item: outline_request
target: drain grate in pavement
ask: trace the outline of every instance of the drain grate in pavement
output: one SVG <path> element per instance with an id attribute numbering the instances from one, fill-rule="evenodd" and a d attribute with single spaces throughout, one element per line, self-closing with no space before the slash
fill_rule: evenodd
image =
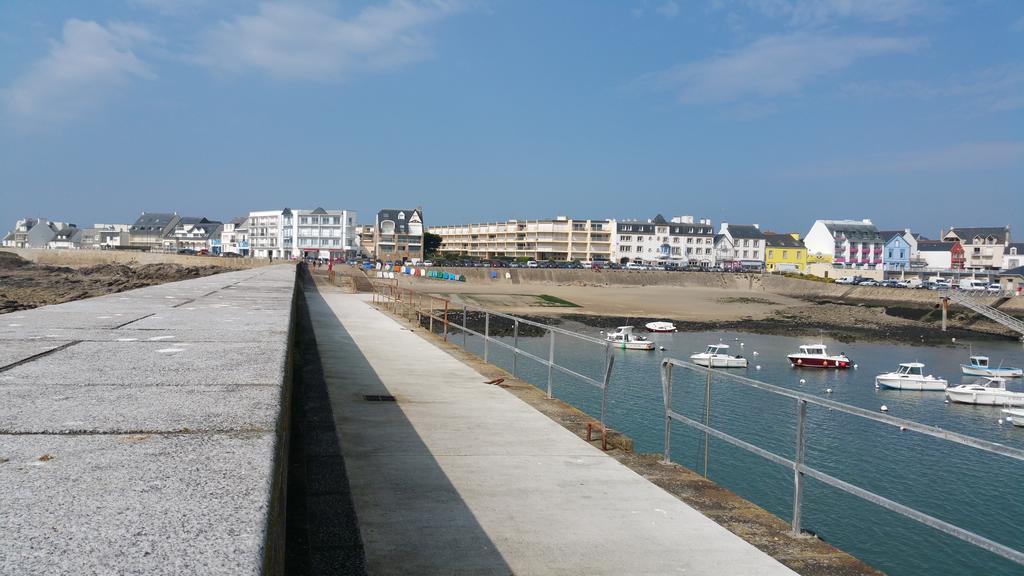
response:
<path id="1" fill-rule="evenodd" d="M 390 395 L 364 395 L 363 398 L 365 401 L 372 402 L 395 402 L 396 400 L 394 396 Z"/>

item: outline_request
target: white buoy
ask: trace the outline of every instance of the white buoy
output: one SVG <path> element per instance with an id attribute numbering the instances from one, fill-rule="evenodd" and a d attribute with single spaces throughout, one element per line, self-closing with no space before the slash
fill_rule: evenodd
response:
<path id="1" fill-rule="evenodd" d="M 825 390 L 827 394 L 831 394 L 833 391 L 833 389 L 829 388 L 828 388 Z"/>
<path id="2" fill-rule="evenodd" d="M 802 384 L 806 383 L 806 380 L 805 379 L 801 379 L 800 378 L 799 383 Z"/>
<path id="3" fill-rule="evenodd" d="M 759 355 L 759 352 L 755 351 L 753 351 L 753 355 L 755 356 Z"/>
<path id="4" fill-rule="evenodd" d="M 740 345 L 741 347 L 745 346 L 745 343 L 741 342 Z"/>
<path id="5" fill-rule="evenodd" d="M 855 363 L 853 366 L 854 369 L 857 369 L 858 367 L 857 363 L 856 365 Z"/>
<path id="6" fill-rule="evenodd" d="M 945 404 L 949 404 L 949 400 L 947 399 L 945 400 L 944 401 Z"/>
<path id="7" fill-rule="evenodd" d="M 756 365 L 755 368 L 757 370 L 761 370 L 761 365 Z"/>
<path id="8" fill-rule="evenodd" d="M 903 432 L 901 431 L 906 431 L 906 428 L 904 426 L 900 426 L 900 431 Z"/>
<path id="9" fill-rule="evenodd" d="M 1000 425 L 1004 424 L 1003 423 L 1003 419 L 998 419 L 997 422 Z"/>
<path id="10" fill-rule="evenodd" d="M 956 337 L 952 337 L 952 339 L 951 339 L 954 344 L 956 341 Z"/>
<path id="11" fill-rule="evenodd" d="M 665 349 L 665 347 L 660 345 L 659 350 L 664 351 Z"/>
<path id="12" fill-rule="evenodd" d="M 606 333 L 602 330 L 601 332 L 600 330 L 600 334 L 604 334 Z"/>
<path id="13" fill-rule="evenodd" d="M 886 412 L 888 411 L 888 407 L 886 405 L 882 405 L 880 408 L 880 409 L 882 412 Z"/>

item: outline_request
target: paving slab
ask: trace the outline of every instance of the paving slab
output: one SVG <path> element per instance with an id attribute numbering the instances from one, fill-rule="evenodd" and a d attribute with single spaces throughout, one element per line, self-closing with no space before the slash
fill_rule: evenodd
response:
<path id="1" fill-rule="evenodd" d="M 488 379 L 373 308 L 363 296 L 345 294 L 327 285 L 306 292 L 356 513 L 362 535 L 368 571 L 375 574 L 590 574 L 793 575 L 791 570 L 589 444 L 501 388 L 483 384 Z M 396 402 L 367 402 L 364 394 L 391 394 Z"/>
<path id="2" fill-rule="evenodd" d="M 0 346 L 0 369 L 32 357 L 55 349 L 63 345 L 70 343 L 70 340 L 64 339 L 56 339 L 52 340 L 16 340 L 11 342 L 7 342 Z"/>

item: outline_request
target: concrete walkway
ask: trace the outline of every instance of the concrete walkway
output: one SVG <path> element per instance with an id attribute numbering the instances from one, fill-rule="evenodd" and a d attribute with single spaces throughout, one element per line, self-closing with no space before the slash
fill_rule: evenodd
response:
<path id="1" fill-rule="evenodd" d="M 795 573 L 592 446 L 499 387 L 485 385 L 483 376 L 370 306 L 368 296 L 344 294 L 330 286 L 306 292 L 363 542 L 369 574 L 600 574 L 779 575 Z M 398 402 L 366 401 L 365 395 L 393 394 Z"/>

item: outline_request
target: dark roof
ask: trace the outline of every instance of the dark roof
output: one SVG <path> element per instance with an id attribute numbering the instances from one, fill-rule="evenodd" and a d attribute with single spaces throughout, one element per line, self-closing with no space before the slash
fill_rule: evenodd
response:
<path id="1" fill-rule="evenodd" d="M 955 243 L 951 242 L 947 242 L 931 240 L 923 240 L 918 242 L 918 251 L 939 252 L 951 251 Z"/>
<path id="2" fill-rule="evenodd" d="M 661 214 L 657 214 L 653 220 L 652 222 L 655 224 L 664 225 L 668 224 L 668 223 L 665 218 Z"/>
<path id="3" fill-rule="evenodd" d="M 422 225 L 422 215 L 418 209 L 400 210 L 402 209 L 385 209 L 378 212 L 378 224 L 386 220 L 390 220 L 394 222 L 395 226 L 395 234 L 403 235 L 409 233 L 409 222 L 414 214 L 418 214 Z"/>
<path id="4" fill-rule="evenodd" d="M 761 239 L 765 237 L 764 233 L 756 227 L 752 225 L 744 225 L 728 224 L 727 229 L 730 235 L 734 238 L 757 239 Z"/>
<path id="5" fill-rule="evenodd" d="M 310 214 L 322 215 L 327 214 L 327 211 L 321 207 L 317 207 L 317 208 L 311 211 Z"/>
<path id="6" fill-rule="evenodd" d="M 248 220 L 248 216 L 241 216 L 239 217 L 233 218 L 230 222 L 235 225 L 237 226 L 241 226 L 245 225 Z"/>
<path id="7" fill-rule="evenodd" d="M 1005 244 L 1009 238 L 1009 227 L 966 227 L 960 228 L 954 227 L 944 233 L 944 238 L 953 235 L 966 242 L 978 236 L 985 238 L 990 236 L 994 236 L 998 243 Z"/>
<path id="8" fill-rule="evenodd" d="M 882 241 L 887 243 L 895 237 L 898 236 L 902 237 L 906 234 L 906 230 L 894 230 L 892 231 L 880 231 L 877 233 L 881 236 Z"/>
<path id="9" fill-rule="evenodd" d="M 143 213 L 129 229 L 133 231 L 159 231 L 166 227 L 177 215 L 172 213 Z"/>
<path id="10" fill-rule="evenodd" d="M 881 241 L 881 236 L 873 224 L 867 224 L 840 223 L 836 224 L 827 224 L 828 229 L 832 232 L 835 237 L 843 236 L 851 242 L 876 242 Z"/>
<path id="11" fill-rule="evenodd" d="M 787 234 L 769 233 L 767 232 L 763 234 L 766 241 L 766 247 L 791 248 L 804 248 L 804 243 Z"/>
<path id="12" fill-rule="evenodd" d="M 64 240 L 71 239 L 81 230 L 76 227 L 72 226 L 66 226 L 60 230 L 57 234 L 56 239 L 60 240 Z"/>
<path id="13" fill-rule="evenodd" d="M 1012 243 L 1006 246 L 1008 253 L 1010 248 L 1016 248 L 1018 254 L 1024 254 L 1024 243 Z"/>
<path id="14" fill-rule="evenodd" d="M 998 276 L 1024 276 L 1024 266 L 1020 266 L 1012 269 L 1001 271 Z"/>
<path id="15" fill-rule="evenodd" d="M 211 221 L 204 217 L 181 217 L 180 224 L 193 224 L 191 225 L 209 223 L 220 224 L 220 222 Z"/>

